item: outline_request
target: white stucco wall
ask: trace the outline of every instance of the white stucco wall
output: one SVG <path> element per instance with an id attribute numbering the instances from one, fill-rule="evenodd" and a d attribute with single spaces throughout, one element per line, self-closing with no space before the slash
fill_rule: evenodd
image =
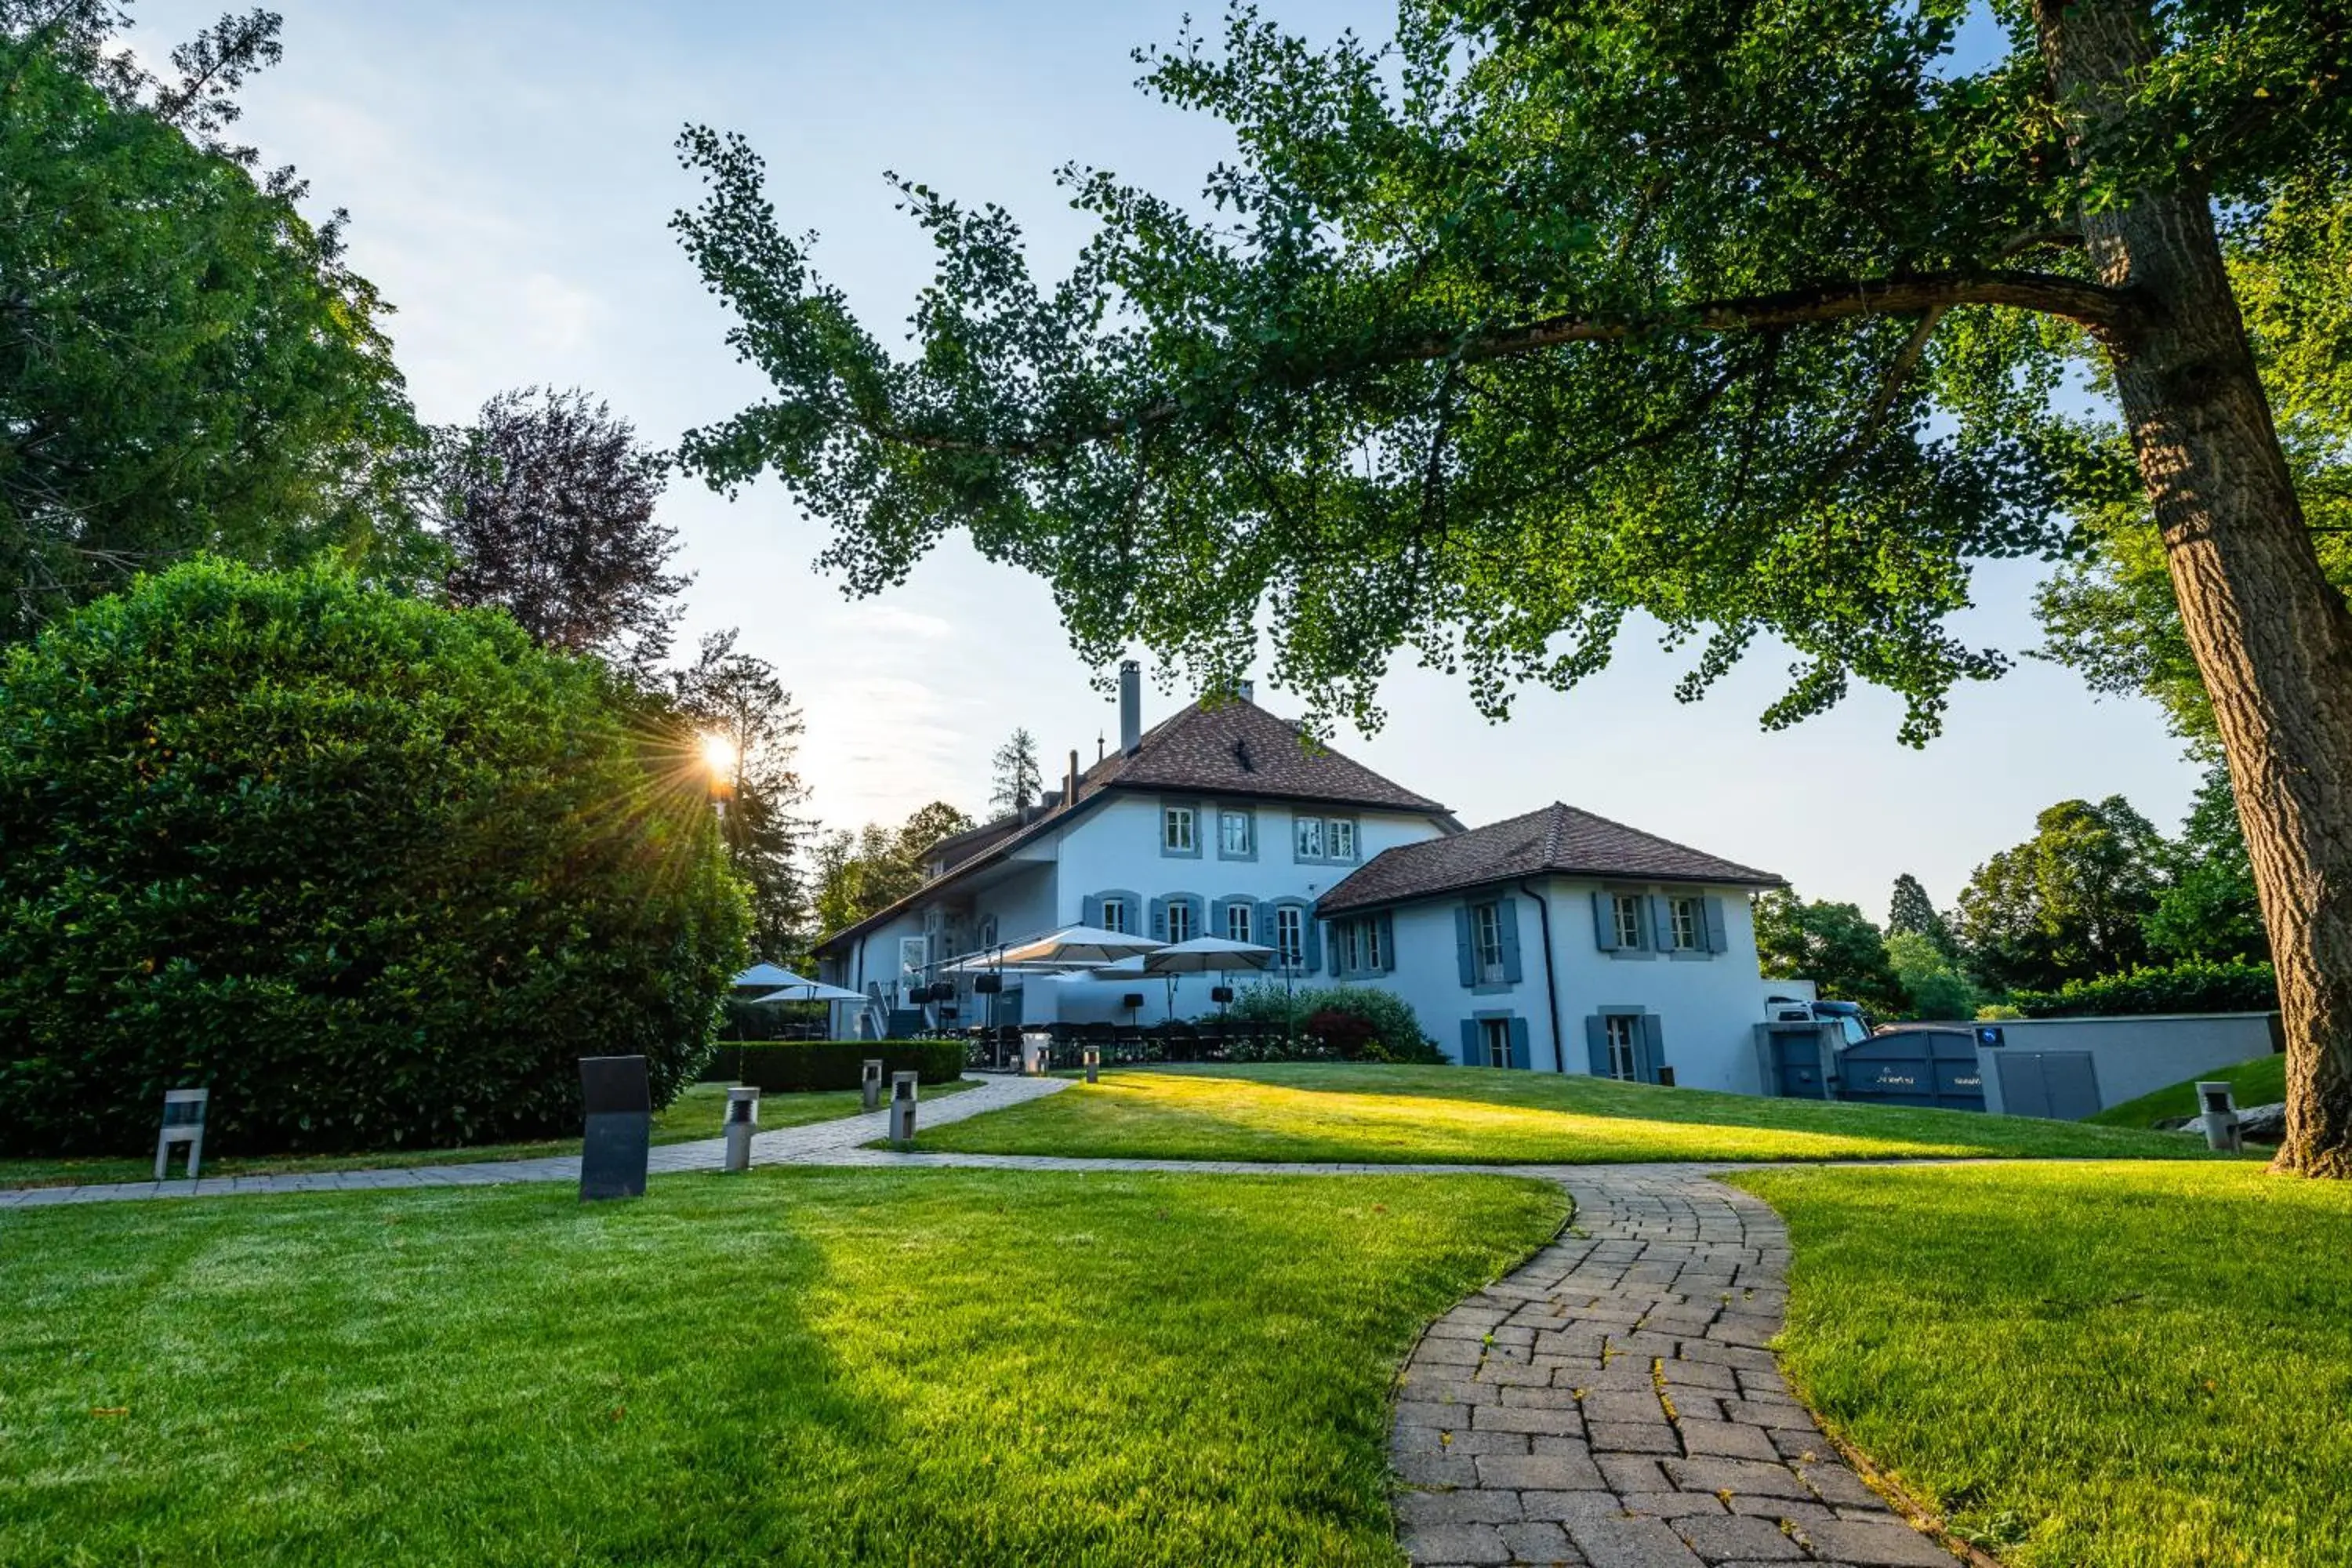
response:
<path id="1" fill-rule="evenodd" d="M 1393 990 L 1408 1001 L 1442 1049 L 1460 1058 L 1463 1019 L 1504 1012 L 1528 1022 L 1529 1066 L 1534 1071 L 1590 1071 L 1585 1019 L 1608 1010 L 1640 1009 L 1661 1019 L 1663 1057 L 1681 1086 L 1759 1093 L 1751 1030 L 1763 1016 L 1754 933 L 1745 889 L 1612 882 L 1607 890 L 1658 895 L 1692 893 L 1715 900 L 1722 921 L 1725 952 L 1672 957 L 1647 951 L 1613 953 L 1598 945 L 1592 897 L 1601 884 L 1554 877 L 1530 885 L 1549 902 L 1560 1038 L 1553 1036 L 1542 961 L 1542 914 L 1536 897 L 1514 886 L 1429 900 L 1393 910 L 1396 967 L 1391 975 L 1366 983 Z M 1457 955 L 1455 910 L 1465 903 L 1507 899 L 1519 932 L 1520 980 L 1512 985 L 1464 987 Z"/>

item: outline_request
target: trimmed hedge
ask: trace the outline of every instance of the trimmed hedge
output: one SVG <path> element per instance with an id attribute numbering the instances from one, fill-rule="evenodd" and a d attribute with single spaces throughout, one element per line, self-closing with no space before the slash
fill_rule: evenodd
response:
<path id="1" fill-rule="evenodd" d="M 0 1154 L 47 1155 L 151 1150 L 163 1090 L 208 1086 L 207 1152 L 324 1152 L 504 1142 L 578 1131 L 583 1055 L 644 1054 L 656 1105 L 670 1100 L 706 1058 L 731 973 L 741 965 L 751 915 L 684 745 L 603 665 L 542 651 L 503 614 L 452 611 L 317 571 L 278 575 L 198 561 L 85 607 L 0 658 Z"/>
<path id="2" fill-rule="evenodd" d="M 2126 973 L 2087 981 L 2071 981 L 2056 992 L 2013 991 L 2009 1001 L 2027 1017 L 2104 1016 L 2270 1011 L 2279 1007 L 2273 967 L 2264 963 L 2187 961 L 2168 968 L 2142 967 Z"/>
<path id="3" fill-rule="evenodd" d="M 1410 1005 L 1391 993 L 1373 988 L 1344 985 L 1286 988 L 1278 982 L 1262 981 L 1245 987 L 1225 1013 L 1226 1023 L 1270 1026 L 1315 1041 L 1315 1047 L 1303 1050 L 1304 1041 L 1288 1047 L 1286 1056 L 1231 1057 L 1234 1060 L 1326 1059 L 1332 1058 L 1375 1062 L 1441 1065 L 1450 1060 L 1426 1035 Z M 1315 1032 L 1318 1018 L 1333 1026 L 1328 1041 Z"/>
<path id="4" fill-rule="evenodd" d="M 833 1041 L 722 1042 L 704 1069 L 704 1081 L 751 1084 L 770 1092 L 855 1089 L 861 1087 L 863 1062 L 878 1058 L 883 1061 L 886 1085 L 890 1073 L 916 1071 L 921 1083 L 930 1085 L 954 1081 L 962 1075 L 967 1049 L 961 1041 Z"/>

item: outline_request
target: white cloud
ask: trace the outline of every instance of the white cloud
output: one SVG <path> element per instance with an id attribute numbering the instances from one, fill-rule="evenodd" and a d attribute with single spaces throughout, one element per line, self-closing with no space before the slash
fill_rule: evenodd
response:
<path id="1" fill-rule="evenodd" d="M 595 293 L 543 271 L 529 275 L 522 287 L 522 303 L 530 340 L 540 348 L 556 352 L 568 352 L 582 346 L 588 338 L 593 321 L 602 314 L 601 302 Z"/>

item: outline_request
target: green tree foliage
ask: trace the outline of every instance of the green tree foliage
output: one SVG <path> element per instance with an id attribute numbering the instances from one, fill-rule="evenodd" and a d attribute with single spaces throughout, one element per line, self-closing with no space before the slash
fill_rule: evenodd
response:
<path id="1" fill-rule="evenodd" d="M 1206 690 L 1235 680 L 1270 627 L 1276 678 L 1368 723 L 1396 654 L 1465 676 L 1483 710 L 1499 714 L 1519 681 L 1568 686 L 1600 668 L 1637 612 L 1692 653 L 1677 695 L 1695 699 L 1768 637 L 1793 653 L 1793 680 L 1764 719 L 1781 725 L 1835 703 L 1857 679 L 1901 694 L 1906 742 L 1934 734 L 1953 684 L 1998 674 L 2007 659 L 1953 633 L 1977 558 L 2054 552 L 2072 542 L 2065 517 L 2145 490 L 2182 598 L 2185 641 L 2217 697 L 2273 918 L 2294 1068 L 2285 1165 L 2352 1176 L 2352 907 L 2333 891 L 2352 879 L 2352 614 L 2318 562 L 2217 231 L 2352 184 L 2352 35 L 2336 5 L 2005 0 L 1990 14 L 2007 46 L 1966 67 L 1951 57 L 1974 0 L 1812 0 L 1733 7 L 1699 0 L 1401 0 L 1394 43 L 1316 46 L 1236 5 L 1221 34 L 1143 55 L 1147 90 L 1221 121 L 1235 149 L 1189 205 L 1073 165 L 1070 196 L 1101 226 L 1064 279 L 1039 284 L 1013 217 L 902 180 L 903 201 L 940 256 L 902 354 L 864 326 L 770 205 L 749 143 L 698 126 L 680 143 L 707 193 L 675 226 L 708 285 L 739 317 L 729 341 L 774 387 L 766 400 L 683 440 L 685 464 L 723 488 L 773 471 L 835 532 L 825 558 L 862 592 L 894 584 L 949 531 L 1050 581 L 1079 652 L 1102 664 L 1138 639 Z M 2062 395 L 2083 372 L 2114 396 L 2134 464 Z"/>
<path id="2" fill-rule="evenodd" d="M 1887 928 L 1889 937 L 1915 933 L 1927 938 L 1947 959 L 1956 956 L 1958 942 L 1948 918 L 1937 907 L 1916 876 L 1906 871 L 1898 876 L 1893 888 Z"/>
<path id="3" fill-rule="evenodd" d="M 769 662 L 737 649 L 738 632 L 731 629 L 703 637 L 695 663 L 671 676 L 672 696 L 679 715 L 698 735 L 721 735 L 734 754 L 731 786 L 721 829 L 734 868 L 751 890 L 754 950 L 764 958 L 785 963 L 804 952 L 811 936 L 812 898 L 798 857 L 813 825 L 795 813 L 809 793 L 794 764 L 804 725 L 800 710 Z"/>
<path id="4" fill-rule="evenodd" d="M 2274 202 L 2233 215 L 2228 232 L 2231 271 L 2264 386 L 2276 416 L 2319 561 L 2336 589 L 2352 593 L 2352 274 L 2342 259 L 2352 253 L 2352 182 L 2331 184 L 2317 174 L 2291 184 Z M 2205 684 L 2193 658 L 2168 568 L 2164 545 L 2143 494 L 2127 489 L 2086 502 L 2078 509 L 2084 554 L 2054 575 L 2041 592 L 2037 609 L 2048 637 L 2042 653 L 2081 672 L 2095 691 L 2150 697 L 2199 752 L 2218 761 L 2221 744 Z M 2115 435 L 2113 462 L 2128 458 Z"/>
<path id="5" fill-rule="evenodd" d="M 844 829 L 822 836 L 815 844 L 815 914 L 821 938 L 848 928 L 916 891 L 927 879 L 930 854 L 940 840 L 976 826 L 966 814 L 943 801 L 922 806 L 897 829 L 870 823 L 854 835 Z"/>
<path id="6" fill-rule="evenodd" d="M 721 853 L 698 771 L 601 665 L 542 653 L 509 620 L 397 597 L 323 571 L 273 575 L 199 561 L 77 611 L 0 662 L 0 1152 L 135 1151 L 167 1087 L 210 1086 L 212 1136 L 226 1148 L 275 1151 L 441 1146 L 576 1131 L 583 1055 L 646 1054 L 662 1103 L 701 1065 L 749 921 L 743 896 Z"/>
<path id="7" fill-rule="evenodd" d="M 2179 837 L 2165 850 L 2166 880 L 2142 925 L 2149 953 L 2161 960 L 2269 961 L 2270 950 L 2257 900 L 2252 866 L 2226 770 L 2217 767 L 2209 771 Z"/>
<path id="8" fill-rule="evenodd" d="M 2120 795 L 2095 804 L 2079 800 L 2062 802 L 2039 814 L 2033 838 L 1996 855 L 1978 868 L 1960 897 L 1959 930 L 1975 976 L 1990 988 L 2053 990 L 2066 982 L 2116 973 L 2141 963 L 2148 954 L 2144 923 L 2158 904 L 2167 847 L 2155 828 Z"/>
<path id="9" fill-rule="evenodd" d="M 1042 772 L 1035 739 L 1025 728 L 1017 728 L 992 757 L 991 807 L 1008 813 L 1023 811 L 1038 803 L 1043 794 Z"/>
<path id="10" fill-rule="evenodd" d="M 261 12 L 226 21 L 176 54 L 174 80 L 152 78 L 111 39 L 112 5 L 0 3 L 0 641 L 25 637 L 47 619 L 151 568 L 199 550 L 275 565 L 322 558 L 392 581 L 423 581 L 435 557 L 414 505 L 425 447 L 380 323 L 390 308 L 343 261 L 341 218 L 315 226 L 297 210 L 304 188 L 285 170 L 256 179 L 251 153 L 222 144 L 216 132 L 236 112 L 228 94 L 248 72 L 277 58 L 276 18 Z"/>
<path id="11" fill-rule="evenodd" d="M 656 509 L 667 481 L 667 459 L 639 442 L 633 425 L 580 390 L 559 392 L 533 387 L 490 397 L 473 426 L 439 432 L 438 478 L 446 540 L 454 557 L 443 590 L 453 605 L 502 607 L 546 647 L 595 655 L 645 672 L 665 658 L 680 608 L 670 603 L 690 580 L 663 570 L 677 552 L 676 531 L 656 521 Z"/>
<path id="12" fill-rule="evenodd" d="M 1905 992 L 1893 968 L 1884 936 L 1855 904 L 1803 900 L 1792 889 L 1778 889 L 1758 896 L 1752 904 L 1761 973 L 1771 978 L 1804 978 L 1815 981 L 1823 998 L 1854 1002 L 1883 1016 L 1899 1016 L 1906 1010 Z"/>
<path id="13" fill-rule="evenodd" d="M 1915 1018 L 1948 1020 L 1973 1018 L 1983 998 L 1953 960 L 1927 933 L 1916 931 L 1898 931 L 1886 937 L 1886 954 L 1906 1002 L 1905 1016 Z"/>

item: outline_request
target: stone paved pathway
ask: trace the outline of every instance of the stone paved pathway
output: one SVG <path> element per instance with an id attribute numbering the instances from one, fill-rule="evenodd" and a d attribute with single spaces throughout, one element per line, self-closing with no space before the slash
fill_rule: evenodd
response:
<path id="1" fill-rule="evenodd" d="M 1391 1442 L 1404 1545 L 1415 1564 L 1558 1563 L 1599 1568 L 1745 1568 L 1784 1563 L 1841 1563 L 1854 1568 L 1953 1568 L 1954 1556 L 1897 1517 L 1841 1459 L 1783 1381 L 1768 1344 L 1782 1322 L 1788 1245 L 1782 1223 L 1760 1199 L 1707 1178 L 1708 1166 L 1591 1167 L 1561 1175 L 1578 1207 L 1569 1231 L 1517 1271 L 1463 1301 L 1433 1326 L 1404 1368 Z"/>
<path id="2" fill-rule="evenodd" d="M 533 1159 L 384 1169 L 229 1177 L 0 1190 L 0 1210 L 66 1204 L 233 1194 L 539 1183 L 577 1183 L 578 1155 Z M 856 1145 L 887 1136 L 887 1112 L 884 1110 L 760 1133 L 753 1140 L 753 1163 L 856 1163 Z M 990 1077 L 973 1089 L 919 1104 L 918 1128 L 936 1126 L 1059 1091 L 1074 1079 Z M 723 1138 L 654 1146 L 648 1166 L 652 1173 L 719 1170 L 723 1161 Z"/>

